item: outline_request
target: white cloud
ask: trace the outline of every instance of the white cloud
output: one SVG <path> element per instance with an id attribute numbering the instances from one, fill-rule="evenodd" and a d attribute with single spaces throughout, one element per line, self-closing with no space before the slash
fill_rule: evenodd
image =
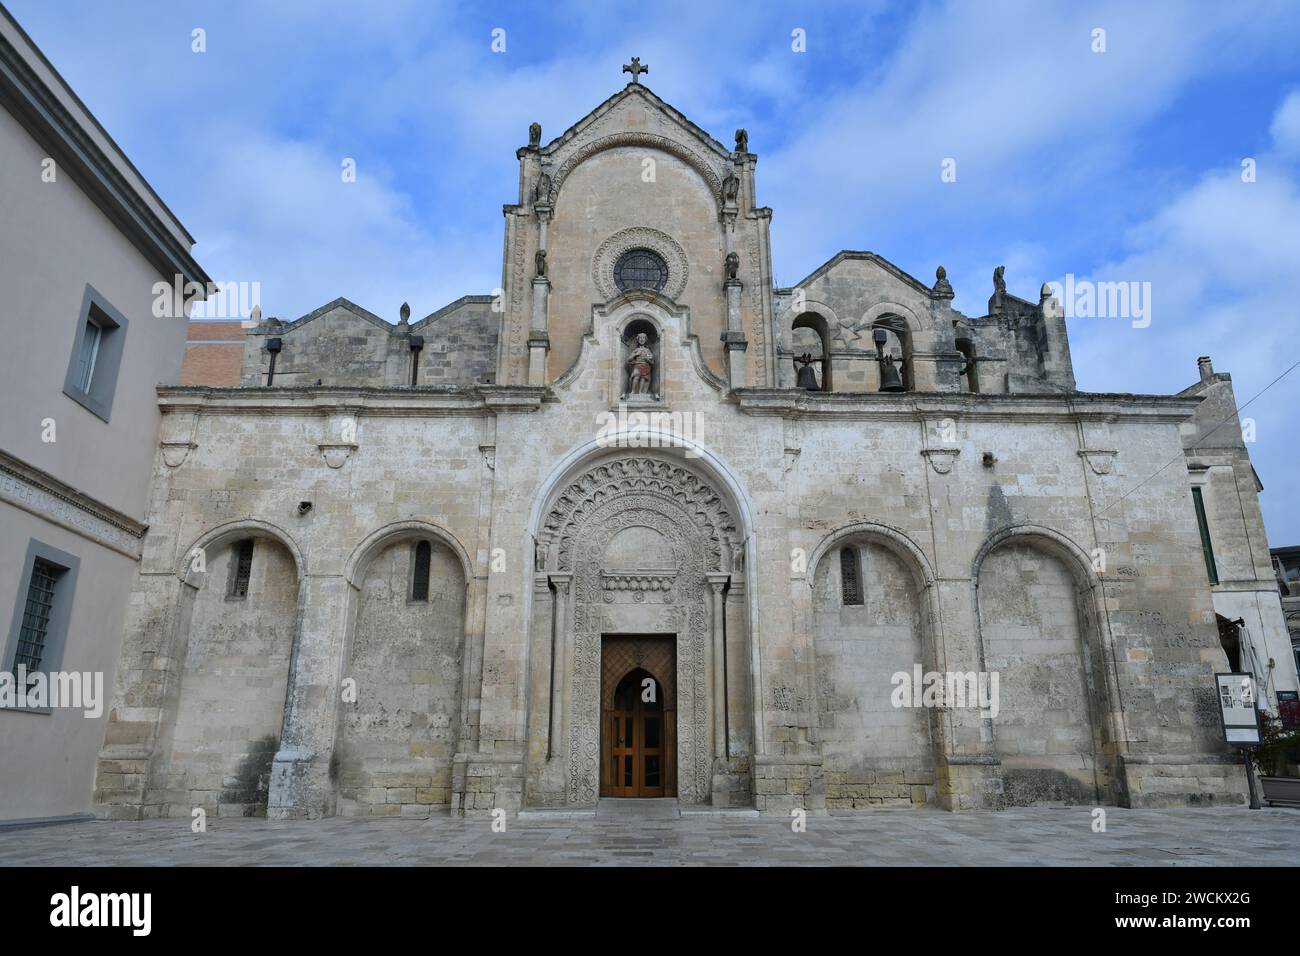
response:
<path id="1" fill-rule="evenodd" d="M 1153 319 L 1148 329 L 1136 329 L 1123 319 L 1073 319 L 1070 340 L 1081 389 L 1169 393 L 1196 381 L 1195 355 L 1211 355 L 1217 370 L 1231 373 L 1239 406 L 1264 393 L 1241 414 L 1256 421 L 1257 442 L 1249 450 L 1266 489 L 1262 499 L 1271 545 L 1280 546 L 1300 542 L 1300 524 L 1293 505 L 1300 493 L 1300 476 L 1295 469 L 1295 450 L 1300 441 L 1294 410 L 1300 385 L 1300 368 L 1263 393 L 1264 388 L 1300 357 L 1300 309 L 1297 305 L 1295 266 L 1300 259 L 1300 169 L 1273 151 L 1260 156 L 1258 180 L 1244 183 L 1237 167 L 1211 172 L 1127 234 L 1128 254 L 1093 270 L 1089 278 L 1152 283 Z M 1273 130 L 1286 123 L 1293 98 L 1288 98 L 1275 115 Z"/>
<path id="2" fill-rule="evenodd" d="M 1270 127 L 1270 133 L 1275 147 L 1281 154 L 1292 157 L 1300 156 L 1300 89 L 1290 93 L 1279 108 Z"/>

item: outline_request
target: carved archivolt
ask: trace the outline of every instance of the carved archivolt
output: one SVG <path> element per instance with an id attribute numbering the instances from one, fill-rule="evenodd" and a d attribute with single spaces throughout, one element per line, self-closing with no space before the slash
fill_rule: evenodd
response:
<path id="1" fill-rule="evenodd" d="M 627 489 L 590 499 L 596 506 L 572 527 L 573 603 L 571 693 L 574 706 L 568 741 L 568 802 L 587 806 L 595 802 L 599 789 L 600 703 L 603 634 L 607 631 L 605 615 L 603 559 L 612 538 L 627 526 L 652 526 L 668 539 L 676 566 L 666 603 L 652 607 L 643 627 L 645 632 L 676 634 L 677 686 L 677 764 L 678 796 L 684 804 L 707 801 L 711 784 L 712 762 L 709 729 L 711 706 L 706 679 L 706 657 L 709 647 L 710 612 L 706 570 L 713 539 L 699 523 L 691 498 L 668 498 L 652 487 Z"/>
<path id="2" fill-rule="evenodd" d="M 573 572 L 575 535 L 595 511 L 614 497 L 631 492 L 649 493 L 674 503 L 693 519 L 708 541 L 707 570 L 729 570 L 732 566 L 732 553 L 741 546 L 734 519 L 712 487 L 689 469 L 671 462 L 647 457 L 617 458 L 593 467 L 572 482 L 555 500 L 546 516 L 538 536 L 539 545 L 546 556 L 546 567 Z"/>
<path id="3" fill-rule="evenodd" d="M 567 733 L 566 797 L 570 804 L 591 805 L 599 794 L 600 705 L 603 634 L 624 633 L 634 620 L 636 634 L 675 634 L 678 796 L 684 803 L 706 802 L 710 793 L 714 754 L 710 729 L 712 706 L 707 679 L 713 619 L 707 573 L 728 567 L 742 542 L 733 517 L 711 485 L 684 465 L 644 455 L 611 459 L 590 467 L 558 493 L 537 534 L 546 567 L 572 572 L 571 643 L 569 699 L 573 702 Z M 618 567 L 608 567 L 611 543 L 625 528 L 651 528 L 664 539 L 665 551 L 644 555 L 649 567 L 626 567 L 627 555 L 620 555 Z"/>
<path id="4" fill-rule="evenodd" d="M 549 199 L 550 204 L 554 206 L 566 177 L 580 164 L 596 154 L 612 148 L 628 146 L 652 148 L 674 155 L 693 168 L 707 183 L 715 200 L 721 209 L 721 181 L 709 163 L 698 153 L 679 142 L 662 135 L 637 132 L 625 132 L 607 136 L 591 142 L 575 150 L 558 168 L 553 176 Z"/>
<path id="5" fill-rule="evenodd" d="M 680 298 L 685 289 L 689 273 L 689 265 L 685 251 L 671 236 L 659 230 L 647 227 L 632 227 L 616 233 L 605 240 L 598 248 L 593 258 L 592 268 L 593 282 L 606 302 L 621 293 L 615 281 L 614 270 L 619 259 L 626 251 L 639 248 L 650 249 L 662 257 L 668 268 L 668 280 L 661 294 L 674 301 Z"/>

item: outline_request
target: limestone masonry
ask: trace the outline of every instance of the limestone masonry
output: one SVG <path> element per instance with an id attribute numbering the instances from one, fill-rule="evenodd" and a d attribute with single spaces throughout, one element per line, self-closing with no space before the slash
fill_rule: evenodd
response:
<path id="1" fill-rule="evenodd" d="M 788 811 L 929 804 L 955 810 L 1049 803 L 1158 807 L 1242 802 L 1246 783 L 1239 756 L 1222 745 L 1213 674 L 1230 668 L 1218 624 L 1235 618 L 1268 665 L 1260 706 L 1297 684 L 1230 380 L 1205 364 L 1200 383 L 1178 396 L 1079 393 L 1061 311 L 1047 290 L 1036 303 L 1008 293 L 999 269 L 987 316 L 962 316 L 942 269 L 928 286 L 874 253 L 841 251 L 792 289 L 773 289 L 768 209 L 759 205 L 747 132 L 728 148 L 634 81 L 547 144 L 536 125 L 519 153 L 518 198 L 506 206 L 501 288 L 395 324 L 341 298 L 291 323 L 268 318 L 246 332 L 238 387 L 160 387 L 161 441 L 94 797 L 98 814 L 118 820 L 209 813 L 290 817 L 455 814 L 594 805 L 600 796 L 676 796 L 682 803 Z M 899 700 L 900 683 L 931 672 L 969 677 L 970 699 Z M 1207 538 L 1199 529 L 1193 485 L 1209 508 Z"/>

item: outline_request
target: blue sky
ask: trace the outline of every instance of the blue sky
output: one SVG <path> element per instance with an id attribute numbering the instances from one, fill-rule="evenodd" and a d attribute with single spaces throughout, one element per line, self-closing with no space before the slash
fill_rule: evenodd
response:
<path id="1" fill-rule="evenodd" d="M 963 312 L 983 314 L 994 266 L 1005 263 L 1009 291 L 1034 300 L 1041 282 L 1076 278 L 1151 283 L 1151 324 L 1137 329 L 1128 319 L 1072 318 L 1070 331 L 1078 385 L 1093 391 L 1176 392 L 1196 380 L 1196 356 L 1210 353 L 1244 404 L 1300 358 L 1300 5 L 1293 3 L 818 3 L 441 4 L 430 2 L 96 2 L 5 0 L 16 17 L 199 241 L 194 254 L 216 280 L 259 281 L 265 313 L 293 319 L 340 295 L 394 321 L 402 300 L 420 317 L 466 293 L 488 293 L 500 283 L 503 203 L 516 200 L 518 148 L 536 119 L 551 139 L 624 85 L 621 65 L 634 53 L 651 66 L 647 85 L 729 146 L 734 128 L 745 126 L 758 156 L 759 203 L 773 207 L 773 261 L 778 284 L 793 285 L 842 248 L 874 250 L 925 281 L 944 263 Z M 1256 422 L 1252 457 L 1266 487 L 1263 503 L 1272 546 L 1300 544 L 1298 368 L 1242 412 Z M 342 159 L 356 159 L 357 183 L 341 182 Z M 191 52 L 191 30 L 206 30 L 206 53 Z M 957 181 L 940 181 L 944 158 L 957 160 Z M 492 53 L 492 30 L 505 29 L 505 53 Z M 1245 158 L 1256 160 L 1256 182 L 1241 181 Z M 806 32 L 806 53 L 791 50 L 794 29 Z M 1106 51 L 1092 52 L 1095 28 L 1105 29 Z"/>

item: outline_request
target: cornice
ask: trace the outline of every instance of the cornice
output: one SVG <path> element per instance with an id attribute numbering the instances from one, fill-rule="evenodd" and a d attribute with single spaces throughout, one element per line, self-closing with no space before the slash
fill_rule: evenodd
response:
<path id="1" fill-rule="evenodd" d="M 244 387 L 224 388 L 197 386 L 160 386 L 157 390 L 159 407 L 165 414 L 185 411 L 237 414 L 317 415 L 334 412 L 360 413 L 378 417 L 477 415 L 534 411 L 552 397 L 549 388 L 538 386 L 506 386 L 480 385 L 461 387 L 373 387 L 329 386 L 248 388 Z"/>
<path id="2" fill-rule="evenodd" d="M 1139 419 L 1159 423 L 1181 423 L 1194 412 L 1200 400 L 1178 396 L 1142 395 L 1111 393 L 980 394 L 962 393 L 817 393 L 791 389 L 745 387 L 731 392 L 742 413 L 804 419 L 833 418 L 864 420 L 912 420 L 946 417 L 970 420 L 1111 421 Z"/>
<path id="3" fill-rule="evenodd" d="M 87 537 L 136 560 L 140 557 L 142 541 L 148 526 L 88 495 L 50 474 L 0 449 L 0 500 Z"/>
<path id="4" fill-rule="evenodd" d="M 56 161 L 61 172 L 67 172 L 104 213 L 163 275 L 181 275 L 184 281 L 207 285 L 211 279 L 186 248 L 141 198 L 134 187 L 34 71 L 8 39 L 0 33 L 0 101 Z"/>

